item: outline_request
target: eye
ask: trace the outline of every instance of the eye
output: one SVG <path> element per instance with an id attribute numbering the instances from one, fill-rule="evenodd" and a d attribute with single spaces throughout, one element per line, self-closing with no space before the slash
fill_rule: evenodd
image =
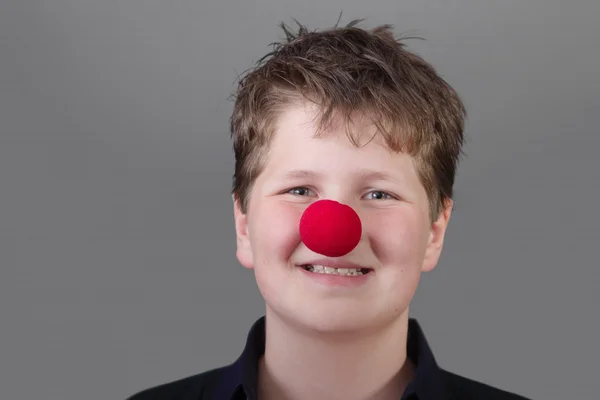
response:
<path id="1" fill-rule="evenodd" d="M 379 200 L 390 199 L 396 198 L 395 197 L 386 192 L 377 190 L 369 192 L 366 196 L 367 196 L 367 199 Z"/>
<path id="2" fill-rule="evenodd" d="M 297 196 L 307 196 L 311 192 L 308 188 L 304 187 L 295 187 L 297 188 L 290 189 L 287 193 Z"/>

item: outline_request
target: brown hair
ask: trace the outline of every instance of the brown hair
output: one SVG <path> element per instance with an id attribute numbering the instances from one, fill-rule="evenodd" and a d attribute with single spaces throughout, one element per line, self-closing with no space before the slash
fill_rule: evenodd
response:
<path id="1" fill-rule="evenodd" d="M 240 80 L 231 121 L 231 135 L 234 141 L 235 165 L 233 193 L 240 201 L 242 212 L 247 212 L 249 194 L 255 179 L 262 171 L 278 115 L 285 106 L 302 99 L 311 101 L 319 105 L 319 131 L 326 129 L 333 116 L 342 116 L 347 124 L 357 112 L 371 119 L 391 150 L 406 152 L 414 157 L 421 181 L 428 195 L 431 220 L 437 219 L 446 201 L 452 198 L 456 167 L 462 150 L 464 122 L 466 110 L 457 93 L 420 57 L 406 50 L 404 44 L 393 36 L 391 26 L 385 25 L 367 31 L 356 26 L 359 21 L 354 21 L 344 27 L 335 27 L 322 31 L 310 31 L 298 22 L 299 30 L 294 34 L 285 24 L 281 25 L 286 35 L 286 41 L 273 44 L 274 50 L 266 55 Z M 356 145 L 356 138 L 348 131 L 348 137 Z"/>

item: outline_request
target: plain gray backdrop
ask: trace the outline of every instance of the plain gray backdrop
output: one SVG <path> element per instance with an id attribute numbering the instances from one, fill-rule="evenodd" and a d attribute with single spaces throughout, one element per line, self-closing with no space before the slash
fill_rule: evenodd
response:
<path id="1" fill-rule="evenodd" d="M 249 326 L 265 311 L 252 274 L 237 264 L 230 192 L 233 162 L 228 122 L 237 76 L 271 49 L 268 44 L 284 37 L 277 23 L 293 24 L 294 17 L 313 30 L 333 26 L 343 10 L 341 24 L 365 17 L 364 28 L 386 23 L 395 25 L 397 33 L 425 37 L 407 42 L 409 48 L 426 58 L 459 91 L 468 109 L 466 157 L 460 163 L 456 185 L 456 204 L 441 261 L 433 272 L 424 275 L 410 313 L 419 320 L 442 368 L 537 399 L 597 399 L 599 366 L 599 184 L 600 1 L 373 0 L 369 1 L 213 0 L 144 1 L 140 0 L 2 0 L 0 12 L 0 399 L 91 400 L 122 399 L 140 390 L 229 363 L 241 352 Z"/>

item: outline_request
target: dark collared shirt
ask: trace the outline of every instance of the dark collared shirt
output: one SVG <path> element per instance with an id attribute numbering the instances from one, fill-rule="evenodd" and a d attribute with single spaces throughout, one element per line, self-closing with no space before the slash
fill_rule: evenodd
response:
<path id="1" fill-rule="evenodd" d="M 265 317 L 261 317 L 250 329 L 245 347 L 240 357 L 231 365 L 211 370 L 192 376 L 144 390 L 128 398 L 127 400 L 257 400 L 258 362 L 265 349 Z M 416 367 L 414 379 L 408 385 L 400 400 L 531 400 L 524 397 L 445 371 L 438 366 L 421 328 L 416 319 L 409 319 L 407 346 L 407 355 Z"/>

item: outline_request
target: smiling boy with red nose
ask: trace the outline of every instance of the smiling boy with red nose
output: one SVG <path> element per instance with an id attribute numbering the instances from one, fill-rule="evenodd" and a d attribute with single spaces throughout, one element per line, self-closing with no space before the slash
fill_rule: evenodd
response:
<path id="1" fill-rule="evenodd" d="M 286 29 L 287 38 L 241 80 L 231 123 L 236 160 L 233 196 L 238 261 L 253 272 L 266 305 L 266 315 L 251 327 L 245 350 L 236 363 L 140 392 L 132 400 L 154 399 L 269 400 L 366 400 L 521 399 L 525 398 L 440 369 L 416 320 L 409 317 L 409 307 L 422 273 L 432 271 L 438 262 L 452 208 L 452 187 L 463 140 L 465 110 L 457 94 L 426 62 L 406 49 L 386 25 L 369 31 L 352 24 L 314 33 L 301 26 L 296 34 Z"/>

